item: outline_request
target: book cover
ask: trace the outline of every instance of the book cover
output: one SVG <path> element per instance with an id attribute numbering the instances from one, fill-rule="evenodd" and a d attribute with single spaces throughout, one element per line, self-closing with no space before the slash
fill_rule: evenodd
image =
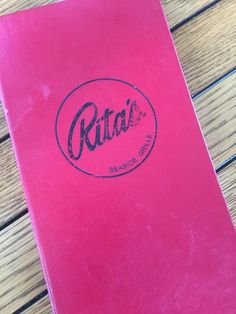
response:
<path id="1" fill-rule="evenodd" d="M 236 313 L 236 236 L 199 125 L 160 3 L 156 0 L 144 1 L 87 0 L 83 1 L 67 1 L 6 16 L 0 18 L 0 75 L 1 95 L 20 172 L 53 308 L 55 313 L 96 314 L 219 313 Z"/>

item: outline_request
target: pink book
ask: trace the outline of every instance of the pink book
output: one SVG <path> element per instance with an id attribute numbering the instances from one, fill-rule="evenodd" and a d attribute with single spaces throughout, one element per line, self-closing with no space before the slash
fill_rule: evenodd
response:
<path id="1" fill-rule="evenodd" d="M 52 304 L 55 313 L 87 314 L 228 313 L 236 313 L 236 237 L 191 101 L 189 94 L 160 3 L 156 0 L 144 1 L 87 0 L 83 1 L 68 1 L 6 16 L 0 18 L 0 59 L 1 93 L 13 143 Z"/>

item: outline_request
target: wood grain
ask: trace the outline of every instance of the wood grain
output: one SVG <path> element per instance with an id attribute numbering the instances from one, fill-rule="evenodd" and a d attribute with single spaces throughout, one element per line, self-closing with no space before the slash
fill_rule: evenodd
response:
<path id="1" fill-rule="evenodd" d="M 9 226 L 0 232 L 0 280 L 0 313 L 11 313 L 23 305 L 28 301 L 44 290 L 45 286 L 37 249 L 36 248 L 31 226 L 29 216 L 25 215 Z"/>
<path id="2" fill-rule="evenodd" d="M 236 161 L 227 167 L 221 172 L 218 174 L 218 178 L 227 204 L 232 218 L 232 220 L 236 228 Z"/>
<path id="3" fill-rule="evenodd" d="M 170 27 L 172 27 L 179 23 L 196 12 L 200 9 L 204 8 L 207 5 L 213 2 L 212 0 L 162 0 L 163 7 L 169 23 Z"/>
<path id="4" fill-rule="evenodd" d="M 46 296 L 40 300 L 24 311 L 23 310 L 22 314 L 52 314 L 52 310 L 48 295 Z"/>
<path id="5" fill-rule="evenodd" d="M 0 101 L 0 140 L 8 133 L 8 129 L 5 117 L 4 115 L 2 103 Z"/>
<path id="6" fill-rule="evenodd" d="M 16 12 L 22 10 L 31 8 L 56 2 L 58 2 L 58 0 L 2 0 L 0 3 L 0 15 L 3 15 Z"/>
<path id="7" fill-rule="evenodd" d="M 236 66 L 236 0 L 223 0 L 179 29 L 173 34 L 174 39 L 180 59 L 191 93 L 191 94 L 195 94 L 207 85 L 215 80 Z"/>
<path id="8" fill-rule="evenodd" d="M 40 268 L 40 263 L 34 241 L 28 214 L 27 214 L 6 229 L 0 233 L 0 245 L 1 249 L 0 258 L 0 267 L 1 271 L 0 276 L 0 313 L 11 313 L 16 310 L 24 304 L 29 301 L 39 293 L 45 290 L 45 286 L 42 274 Z M 235 178 L 236 162 L 223 170 L 219 175 L 219 179 L 226 199 L 235 222 L 236 208 L 236 185 Z M 45 312 L 42 313 L 50 313 L 49 308 L 49 301 L 45 301 L 40 305 L 44 311 L 44 304 L 46 307 Z M 42 312 L 32 312 L 35 313 L 40 313 Z"/>
<path id="9" fill-rule="evenodd" d="M 22 186 L 20 181 L 18 169 L 17 168 L 15 159 L 10 139 L 9 139 L 0 144 L 0 201 L 1 199 L 0 206 L 0 226 L 25 208 L 26 208 L 26 203 L 24 197 Z"/>
<path id="10" fill-rule="evenodd" d="M 220 83 L 213 87 L 206 93 L 195 99 L 194 102 L 197 113 L 203 132 L 207 145 L 216 168 L 222 163 L 236 153 L 236 72 L 235 72 Z"/>

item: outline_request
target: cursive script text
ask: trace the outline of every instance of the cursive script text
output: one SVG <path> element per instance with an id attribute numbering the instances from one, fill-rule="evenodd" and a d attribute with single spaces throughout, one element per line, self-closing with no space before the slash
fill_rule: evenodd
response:
<path id="1" fill-rule="evenodd" d="M 68 141 L 68 152 L 70 157 L 74 160 L 79 160 L 83 153 L 85 145 L 91 151 L 95 150 L 97 146 L 100 146 L 123 133 L 127 132 L 130 128 L 138 125 L 144 116 L 145 118 L 146 112 L 141 111 L 135 100 L 126 99 L 126 108 L 117 113 L 113 110 L 107 107 L 99 118 L 98 106 L 92 102 L 88 102 L 82 105 L 74 117 L 69 130 Z M 76 144 L 74 139 L 75 133 L 78 140 Z M 88 116 L 91 116 L 88 122 Z M 77 146 L 76 152 L 74 146 Z"/>

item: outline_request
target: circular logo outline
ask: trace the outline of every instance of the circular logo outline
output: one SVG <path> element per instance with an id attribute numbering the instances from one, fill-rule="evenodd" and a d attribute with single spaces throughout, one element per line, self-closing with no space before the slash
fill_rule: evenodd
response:
<path id="1" fill-rule="evenodd" d="M 66 159 L 74 168 L 87 175 L 92 176 L 98 178 L 106 178 L 106 179 L 119 177 L 127 174 L 133 171 L 139 167 L 149 156 L 156 142 L 157 133 L 158 129 L 158 124 L 156 114 L 152 104 L 148 97 L 138 88 L 134 85 L 126 81 L 120 79 L 114 78 L 108 78 L 104 77 L 104 78 L 93 79 L 85 82 L 81 84 L 76 87 L 70 92 L 67 95 L 63 100 L 58 110 L 57 111 L 56 119 L 54 131 L 55 131 L 56 139 L 59 148 L 61 152 Z M 58 121 L 60 113 L 61 110 L 68 98 L 75 92 L 82 87 L 91 83 L 95 82 L 97 81 L 113 81 L 125 84 L 129 86 L 143 96 L 148 103 L 152 111 L 154 117 L 155 125 L 155 130 L 154 139 L 151 147 L 149 151 L 143 160 L 134 167 L 131 169 L 125 172 L 119 174 L 113 175 L 98 175 L 88 172 L 77 166 L 72 162 L 70 160 L 64 152 L 60 144 L 59 138 L 57 132 Z"/>

